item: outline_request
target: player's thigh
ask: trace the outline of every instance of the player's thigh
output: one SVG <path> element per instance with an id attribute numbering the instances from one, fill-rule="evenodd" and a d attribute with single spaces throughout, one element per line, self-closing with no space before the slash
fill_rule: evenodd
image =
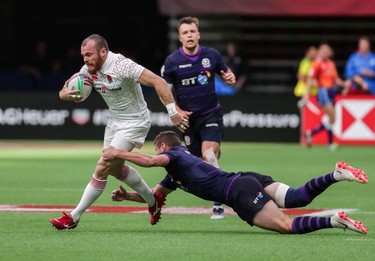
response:
<path id="1" fill-rule="evenodd" d="M 331 100 L 329 96 L 328 89 L 324 87 L 320 87 L 317 94 L 317 98 L 318 104 L 322 107 L 324 107 L 326 104 L 331 103 Z"/>
<path id="2" fill-rule="evenodd" d="M 255 216 L 253 220 L 254 225 L 261 228 L 269 230 L 276 231 L 282 233 L 292 233 L 292 219 L 282 212 L 280 208 L 276 204 L 273 200 L 269 200 L 263 207 Z"/>
<path id="3" fill-rule="evenodd" d="M 208 118 L 201 126 L 200 131 L 200 135 L 202 142 L 207 141 L 211 141 L 219 143 L 219 145 L 222 140 L 224 135 L 224 130 L 223 121 L 221 117 L 217 115 L 213 115 L 216 117 Z"/>
<path id="4" fill-rule="evenodd" d="M 271 197 L 275 202 L 276 196 L 276 192 L 278 188 L 281 183 L 279 182 L 273 182 L 273 183 L 266 185 L 264 189 L 265 189 L 266 193 L 271 196 Z"/>
<path id="5" fill-rule="evenodd" d="M 269 201 L 273 199 L 265 192 L 263 186 L 255 176 L 251 175 L 242 175 L 234 181 L 227 199 L 227 205 L 233 208 L 233 209 L 242 220 L 246 221 L 249 225 L 253 226 L 253 220 L 256 214 L 263 209 L 264 205 Z"/>
<path id="6" fill-rule="evenodd" d="M 147 119 L 143 119 L 128 120 L 118 121 L 113 120 L 109 120 L 105 130 L 104 141 L 103 147 L 112 146 L 118 149 L 122 149 L 124 150 L 131 151 L 134 147 L 141 148 L 143 145 L 150 128 L 151 124 Z"/>
<path id="7" fill-rule="evenodd" d="M 220 150 L 220 145 L 223 138 L 223 126 L 219 119 L 217 122 L 215 122 L 212 126 L 212 123 L 207 124 L 203 127 L 202 128 L 200 132 L 200 136 L 202 141 L 202 146 L 201 150 L 204 155 L 204 152 L 211 148 L 213 149 L 216 156 L 217 157 L 218 157 Z"/>
<path id="8" fill-rule="evenodd" d="M 194 131 L 188 129 L 187 133 L 184 134 L 184 141 L 185 145 L 189 151 L 189 152 L 198 157 L 202 157 L 201 149 L 202 141 L 201 141 L 199 136 L 197 135 L 195 135 Z"/>
<path id="9" fill-rule="evenodd" d="M 323 107 L 323 111 L 328 115 L 331 122 L 331 123 L 334 122 L 335 118 L 335 110 L 333 104 L 329 103 L 327 104 Z"/>

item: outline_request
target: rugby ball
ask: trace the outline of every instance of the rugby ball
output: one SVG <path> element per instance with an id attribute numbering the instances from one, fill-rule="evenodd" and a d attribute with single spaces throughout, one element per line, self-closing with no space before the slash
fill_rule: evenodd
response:
<path id="1" fill-rule="evenodd" d="M 90 94 L 92 90 L 92 81 L 90 77 L 82 73 L 74 73 L 76 74 L 72 75 L 68 82 L 67 86 L 69 90 L 79 90 L 79 93 L 76 94 L 80 95 L 84 96 L 80 102 L 84 101 Z"/>

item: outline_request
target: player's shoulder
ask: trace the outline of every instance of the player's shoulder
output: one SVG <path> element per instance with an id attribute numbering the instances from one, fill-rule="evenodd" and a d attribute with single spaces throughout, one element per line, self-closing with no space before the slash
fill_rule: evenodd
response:
<path id="1" fill-rule="evenodd" d="M 209 53 L 207 54 L 219 55 L 221 56 L 220 52 L 216 49 L 212 47 L 204 46 L 201 45 L 201 53 L 204 54 Z"/>
<path id="2" fill-rule="evenodd" d="M 166 153 L 177 155 L 186 154 L 190 155 L 191 154 L 186 147 L 181 145 L 182 146 L 175 146 L 166 151 Z"/>
<path id="3" fill-rule="evenodd" d="M 351 53 L 348 57 L 347 59 L 347 63 L 349 63 L 353 62 L 354 58 L 355 59 L 357 55 L 356 51 L 355 53 Z"/>
<path id="4" fill-rule="evenodd" d="M 110 52 L 109 51 L 107 59 L 109 62 L 110 63 L 118 64 L 123 63 L 136 63 L 135 61 L 128 57 L 120 53 L 116 53 Z"/>
<path id="5" fill-rule="evenodd" d="M 172 151 L 179 152 L 185 152 L 189 150 L 184 146 L 182 145 L 179 146 L 175 146 L 169 149 Z"/>
<path id="6" fill-rule="evenodd" d="M 369 56 L 372 60 L 375 56 L 375 52 L 371 51 L 369 52 Z"/>
<path id="7" fill-rule="evenodd" d="M 120 53 L 117 53 L 109 52 L 106 60 L 101 69 L 102 73 L 107 74 L 124 75 L 122 74 L 127 73 L 131 71 L 135 71 L 139 72 L 143 70 L 145 68 L 144 67 L 136 62 Z"/>
<path id="8" fill-rule="evenodd" d="M 120 63 L 124 60 L 124 56 L 118 53 L 114 53 L 110 51 L 109 51 L 105 61 L 101 69 L 101 71 L 104 73 L 108 73 L 112 71 L 115 65 Z"/>
<path id="9" fill-rule="evenodd" d="M 167 67 L 168 69 L 173 68 L 184 61 L 185 58 L 182 55 L 178 49 L 167 56 L 164 63 L 163 68 L 165 68 Z"/>
<path id="10" fill-rule="evenodd" d="M 318 66 L 324 63 L 324 60 L 321 58 L 319 57 L 313 60 L 315 61 L 312 62 L 312 66 Z"/>
<path id="11" fill-rule="evenodd" d="M 357 51 L 353 53 L 349 55 L 349 56 L 348 60 L 359 59 L 360 59 L 362 55 Z"/>
<path id="12" fill-rule="evenodd" d="M 166 60 L 170 60 L 173 61 L 177 59 L 182 56 L 180 49 L 180 48 L 176 50 L 169 54 L 166 58 Z"/>

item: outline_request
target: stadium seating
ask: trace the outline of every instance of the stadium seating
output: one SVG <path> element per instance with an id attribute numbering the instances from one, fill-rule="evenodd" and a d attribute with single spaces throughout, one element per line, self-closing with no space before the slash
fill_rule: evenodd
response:
<path id="1" fill-rule="evenodd" d="M 41 76 L 37 82 L 37 89 L 40 90 L 49 91 L 53 91 L 60 90 L 61 88 L 64 84 L 66 80 L 70 78 L 71 75 L 67 73 L 51 73 Z"/>
<path id="2" fill-rule="evenodd" d="M 0 72 L 0 90 L 3 91 L 29 91 L 33 90 L 34 84 L 33 80 L 30 76 L 16 72 Z"/>
<path id="3" fill-rule="evenodd" d="M 299 62 L 303 58 L 306 48 L 312 44 L 318 45 L 322 42 L 327 42 L 331 44 L 334 50 L 334 57 L 340 76 L 343 76 L 345 63 L 350 54 L 356 50 L 358 36 L 367 35 L 371 37 L 375 28 L 375 21 L 365 17 L 310 17 L 306 16 L 292 17 L 272 17 L 236 16 L 207 16 L 199 16 L 201 37 L 200 44 L 213 47 L 223 52 L 228 41 L 236 41 L 248 65 L 248 79 L 244 91 L 249 92 L 286 93 L 292 94 L 296 81 L 296 76 Z M 178 18 L 172 18 L 169 24 L 169 30 L 170 52 L 179 46 L 176 26 Z"/>

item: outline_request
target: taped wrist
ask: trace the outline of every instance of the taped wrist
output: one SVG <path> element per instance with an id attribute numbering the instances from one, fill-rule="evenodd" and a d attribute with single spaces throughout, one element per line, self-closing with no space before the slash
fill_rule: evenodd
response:
<path id="1" fill-rule="evenodd" d="M 171 117 L 177 114 L 178 113 L 176 107 L 175 103 L 170 103 L 166 105 L 167 110 L 170 117 Z"/>

